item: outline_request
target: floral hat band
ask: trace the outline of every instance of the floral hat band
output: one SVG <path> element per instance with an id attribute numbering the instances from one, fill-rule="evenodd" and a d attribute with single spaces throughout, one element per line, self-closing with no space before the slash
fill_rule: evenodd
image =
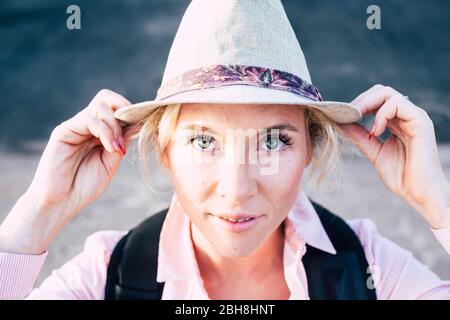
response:
<path id="1" fill-rule="evenodd" d="M 316 87 L 312 85 L 305 57 L 295 32 L 291 25 L 281 0 L 260 0 L 256 1 L 242 0 L 213 1 L 208 0 L 191 0 L 184 14 L 170 48 L 160 86 L 154 99 L 143 101 L 117 109 L 114 113 L 114 117 L 128 124 L 135 124 L 143 121 L 160 107 L 188 103 L 237 104 L 278 104 L 303 106 L 307 105 L 321 111 L 328 117 L 338 123 L 351 123 L 362 119 L 362 114 L 358 107 L 347 102 L 330 100 L 324 101 Z M 206 14 L 208 19 L 202 19 Z"/>
<path id="2" fill-rule="evenodd" d="M 263 67 L 240 65 L 213 65 L 211 66 L 199 68 L 185 72 L 165 83 L 158 91 L 156 100 L 162 100 L 181 92 L 233 85 L 249 85 L 259 87 L 281 90 L 290 92 L 314 101 L 323 101 L 322 97 L 318 89 L 310 83 L 291 73 L 274 69 Z"/>

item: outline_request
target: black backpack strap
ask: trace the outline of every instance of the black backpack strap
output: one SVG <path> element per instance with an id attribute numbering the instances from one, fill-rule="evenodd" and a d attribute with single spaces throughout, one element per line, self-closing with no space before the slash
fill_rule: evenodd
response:
<path id="1" fill-rule="evenodd" d="M 164 284 L 156 282 L 157 274 L 157 265 L 160 234 L 162 227 L 168 208 L 167 208 L 146 219 L 136 227 L 131 230 L 118 242 L 111 256 L 107 272 L 107 279 L 105 289 L 105 300 L 160 300 L 162 295 Z"/>
<path id="2" fill-rule="evenodd" d="M 368 279 L 371 274 L 369 273 L 368 264 L 363 248 L 357 236 L 348 224 L 342 219 L 315 202 L 311 201 L 316 211 L 325 230 L 337 252 L 336 256 L 311 246 L 307 245 L 306 252 L 303 258 L 303 262 L 307 276 L 310 299 L 315 300 L 376 300 L 376 292 L 374 287 L 368 285 Z"/>

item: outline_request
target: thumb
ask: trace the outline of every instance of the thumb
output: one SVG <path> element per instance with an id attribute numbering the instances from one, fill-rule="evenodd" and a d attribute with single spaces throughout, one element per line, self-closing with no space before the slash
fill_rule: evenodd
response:
<path id="1" fill-rule="evenodd" d="M 369 131 L 362 126 L 358 124 L 343 124 L 339 126 L 340 130 L 345 138 L 346 138 L 356 145 L 369 160 L 373 164 L 374 164 L 378 153 L 382 146 L 382 142 L 375 136 L 369 137 Z"/>

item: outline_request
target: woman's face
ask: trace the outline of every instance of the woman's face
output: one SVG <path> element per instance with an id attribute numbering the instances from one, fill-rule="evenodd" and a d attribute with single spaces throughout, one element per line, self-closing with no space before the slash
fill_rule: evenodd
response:
<path id="1" fill-rule="evenodd" d="M 256 105 L 196 104 L 182 104 L 174 135 L 168 146 L 168 162 L 172 180 L 179 203 L 192 221 L 193 225 L 219 254 L 229 257 L 241 257 L 250 255 L 279 227 L 293 205 L 300 187 L 304 169 L 309 163 L 308 141 L 305 129 L 303 108 L 289 105 Z M 242 221 L 243 217 L 249 221 Z"/>

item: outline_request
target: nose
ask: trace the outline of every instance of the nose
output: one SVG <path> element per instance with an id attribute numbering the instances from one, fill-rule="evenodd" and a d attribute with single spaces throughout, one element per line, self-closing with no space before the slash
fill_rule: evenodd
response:
<path id="1" fill-rule="evenodd" d="M 257 194 L 258 184 L 257 186 L 257 181 L 252 175 L 247 164 L 232 163 L 234 164 L 224 164 L 220 169 L 220 176 L 216 189 L 218 194 L 232 204 L 239 204 L 244 203 L 250 198 Z"/>

